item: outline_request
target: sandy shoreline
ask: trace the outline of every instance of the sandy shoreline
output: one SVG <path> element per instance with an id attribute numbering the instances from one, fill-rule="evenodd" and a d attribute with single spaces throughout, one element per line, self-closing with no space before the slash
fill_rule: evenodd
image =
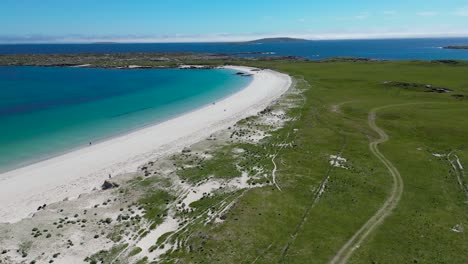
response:
<path id="1" fill-rule="evenodd" d="M 110 173 L 114 175 L 126 172 L 132 172 L 145 162 L 155 159 L 165 154 L 174 152 L 208 137 L 215 131 L 229 127 L 239 120 L 248 116 L 256 114 L 282 95 L 289 88 L 291 81 L 290 76 L 269 70 L 254 72 L 248 67 L 227 67 L 235 70 L 248 72 L 253 74 L 253 80 L 247 87 L 213 105 L 209 105 L 173 119 L 115 138 L 50 159 L 8 172 L 0 174 L 0 222 L 14 222 L 31 215 L 41 204 L 48 204 L 70 198 L 77 198 L 80 194 L 89 192 L 94 188 L 100 186 Z"/>

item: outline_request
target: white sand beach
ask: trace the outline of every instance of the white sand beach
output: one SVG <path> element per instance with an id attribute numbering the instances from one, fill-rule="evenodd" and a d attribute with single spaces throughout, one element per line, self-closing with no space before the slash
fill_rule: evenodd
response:
<path id="1" fill-rule="evenodd" d="M 228 68 L 253 74 L 253 80 L 249 85 L 240 91 L 222 100 L 173 119 L 99 143 L 53 158 L 18 169 L 0 174 L 0 222 L 15 222 L 32 215 L 39 206 L 77 197 L 81 194 L 89 192 L 100 187 L 104 180 L 108 179 L 109 174 L 116 175 L 127 172 L 134 172 L 141 165 L 160 156 L 182 150 L 183 148 L 208 137 L 217 130 L 228 128 L 241 119 L 257 113 L 262 110 L 288 90 L 292 79 L 287 75 L 270 70 L 253 71 L 247 67 L 229 66 Z"/>

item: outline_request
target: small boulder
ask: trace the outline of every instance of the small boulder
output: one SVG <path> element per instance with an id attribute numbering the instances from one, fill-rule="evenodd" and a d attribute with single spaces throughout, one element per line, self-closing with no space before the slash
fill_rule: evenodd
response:
<path id="1" fill-rule="evenodd" d="M 102 190 L 105 190 L 119 187 L 120 186 L 116 183 L 105 180 L 102 186 L 101 185 Z"/>
<path id="2" fill-rule="evenodd" d="M 182 151 L 182 153 L 189 153 L 192 151 L 188 148 L 184 148 Z"/>

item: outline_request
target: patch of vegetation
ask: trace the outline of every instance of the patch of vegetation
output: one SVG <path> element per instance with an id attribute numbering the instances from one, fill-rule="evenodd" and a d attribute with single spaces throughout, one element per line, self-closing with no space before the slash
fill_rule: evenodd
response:
<path id="1" fill-rule="evenodd" d="M 136 262 L 136 264 L 144 264 L 148 263 L 148 257 L 145 257 Z"/>
<path id="2" fill-rule="evenodd" d="M 184 180 L 192 183 L 196 183 L 202 180 L 207 178 L 209 176 L 213 176 L 217 178 L 232 178 L 239 177 L 240 173 L 236 167 L 237 160 L 235 159 L 230 151 L 231 147 L 225 147 L 218 150 L 213 154 L 213 158 L 209 159 L 202 160 L 198 159 L 194 159 L 188 154 L 181 154 L 181 156 L 175 156 L 175 160 L 180 164 L 192 165 L 191 167 L 180 170 L 177 174 Z M 219 166 L 219 164 L 223 164 L 223 166 Z"/>
<path id="3" fill-rule="evenodd" d="M 140 199 L 139 204 L 144 208 L 145 212 L 144 217 L 149 220 L 153 221 L 156 223 L 161 223 L 164 215 L 166 211 L 167 205 L 175 199 L 169 192 L 158 189 L 147 194 L 147 196 Z"/>
<path id="4" fill-rule="evenodd" d="M 127 248 L 128 244 L 118 244 L 113 246 L 110 250 L 102 250 L 86 258 L 84 261 L 92 264 L 103 263 L 116 263 L 114 262 L 116 258 L 123 250 Z"/>
<path id="5" fill-rule="evenodd" d="M 113 226 L 111 231 L 106 237 L 116 243 L 122 240 L 123 236 L 121 235 L 123 234 L 125 229 L 123 225 L 122 224 L 118 224 L 114 226 Z"/>
<path id="6" fill-rule="evenodd" d="M 135 248 L 131 250 L 128 256 L 130 256 L 128 257 L 134 256 L 140 253 L 142 250 L 140 247 L 135 247 Z"/>
<path id="7" fill-rule="evenodd" d="M 32 241 L 26 241 L 19 244 L 18 253 L 24 258 L 28 256 L 29 250 L 30 250 L 32 245 Z"/>

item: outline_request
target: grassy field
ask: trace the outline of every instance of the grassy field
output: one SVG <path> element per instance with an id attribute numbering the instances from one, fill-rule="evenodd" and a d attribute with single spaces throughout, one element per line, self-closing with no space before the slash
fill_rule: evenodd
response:
<path id="1" fill-rule="evenodd" d="M 330 261 L 344 245 L 384 203 L 390 194 L 394 183 L 389 171 L 379 159 L 370 152 L 369 143 L 380 136 L 368 124 L 369 113 L 373 108 L 385 107 L 376 111 L 376 123 L 389 137 L 388 141 L 378 145 L 380 151 L 400 173 L 403 181 L 403 193 L 396 207 L 350 254 L 349 263 L 467 263 L 468 239 L 464 230 L 468 225 L 466 179 L 456 160 L 466 167 L 468 163 L 467 147 L 468 143 L 468 100 L 456 99 L 452 94 L 468 94 L 468 63 L 453 64 L 414 62 L 255 62 L 252 66 L 273 68 L 305 81 L 298 84 L 304 90 L 305 104 L 300 108 L 292 109 L 288 114 L 296 119 L 256 146 L 258 153 L 280 142 L 291 142 L 293 147 L 281 149 L 277 157 L 277 181 L 282 191 L 270 186 L 251 190 L 245 193 L 228 213 L 224 223 L 197 227 L 187 241 L 187 248 L 178 250 L 165 258 L 168 263 L 176 258 L 183 263 L 325 263 Z M 453 93 L 439 93 L 427 92 L 428 88 L 387 85 L 389 81 L 421 84 L 452 89 Z M 346 159 L 345 168 L 331 166 L 330 155 L 337 155 Z M 209 165 L 211 172 L 226 169 L 226 159 L 220 159 L 218 165 L 215 158 Z M 261 154 L 258 162 L 267 164 L 269 157 Z M 432 154 L 450 154 L 438 157 Z M 190 175 L 199 175 L 191 170 Z"/>
<path id="2" fill-rule="evenodd" d="M 444 61 L 427 62 L 417 61 L 371 61 L 344 59 L 315 62 L 307 62 L 280 60 L 259 61 L 216 57 L 206 61 L 200 56 L 177 55 L 170 61 L 153 61 L 150 55 L 141 54 L 135 59 L 130 53 L 116 60 L 102 56 L 88 55 L 78 60 L 59 55 L 53 59 L 54 64 L 91 63 L 97 67 L 112 67 L 125 65 L 166 66 L 174 67 L 182 63 L 215 65 L 232 64 L 274 69 L 291 75 L 295 81 L 295 89 L 259 115 L 243 120 L 228 130 L 219 132 L 220 139 L 201 142 L 183 151 L 140 168 L 137 176 L 118 188 L 119 200 L 124 200 L 119 212 L 127 217 L 105 232 L 115 244 L 109 249 L 96 252 L 85 259 L 90 263 L 147 263 L 151 260 L 135 242 L 157 228 L 170 214 L 181 219 L 176 230 L 162 235 L 151 245 L 149 252 L 171 245 L 171 250 L 160 256 L 160 263 L 468 263 L 468 181 L 464 168 L 468 166 L 468 62 Z M 190 204 L 190 210 L 178 210 L 176 206 L 184 207 L 181 194 L 173 191 L 174 181 L 195 186 L 212 179 L 227 181 L 242 177 L 246 172 L 249 176 L 248 188 L 225 191 L 215 191 Z M 263 121 L 277 111 L 286 110 L 285 124 L 279 129 L 272 129 Z M 45 56 L 33 57 L 21 56 L 14 59 L 15 64 L 44 65 Z M 255 143 L 248 137 L 259 130 L 270 135 Z M 19 250 L 26 251 L 32 245 L 23 243 Z M 10 57 L 1 57 L 0 64 L 12 61 Z M 131 197 L 141 197 L 133 201 L 125 201 Z M 140 215 L 128 218 L 135 211 Z"/>

